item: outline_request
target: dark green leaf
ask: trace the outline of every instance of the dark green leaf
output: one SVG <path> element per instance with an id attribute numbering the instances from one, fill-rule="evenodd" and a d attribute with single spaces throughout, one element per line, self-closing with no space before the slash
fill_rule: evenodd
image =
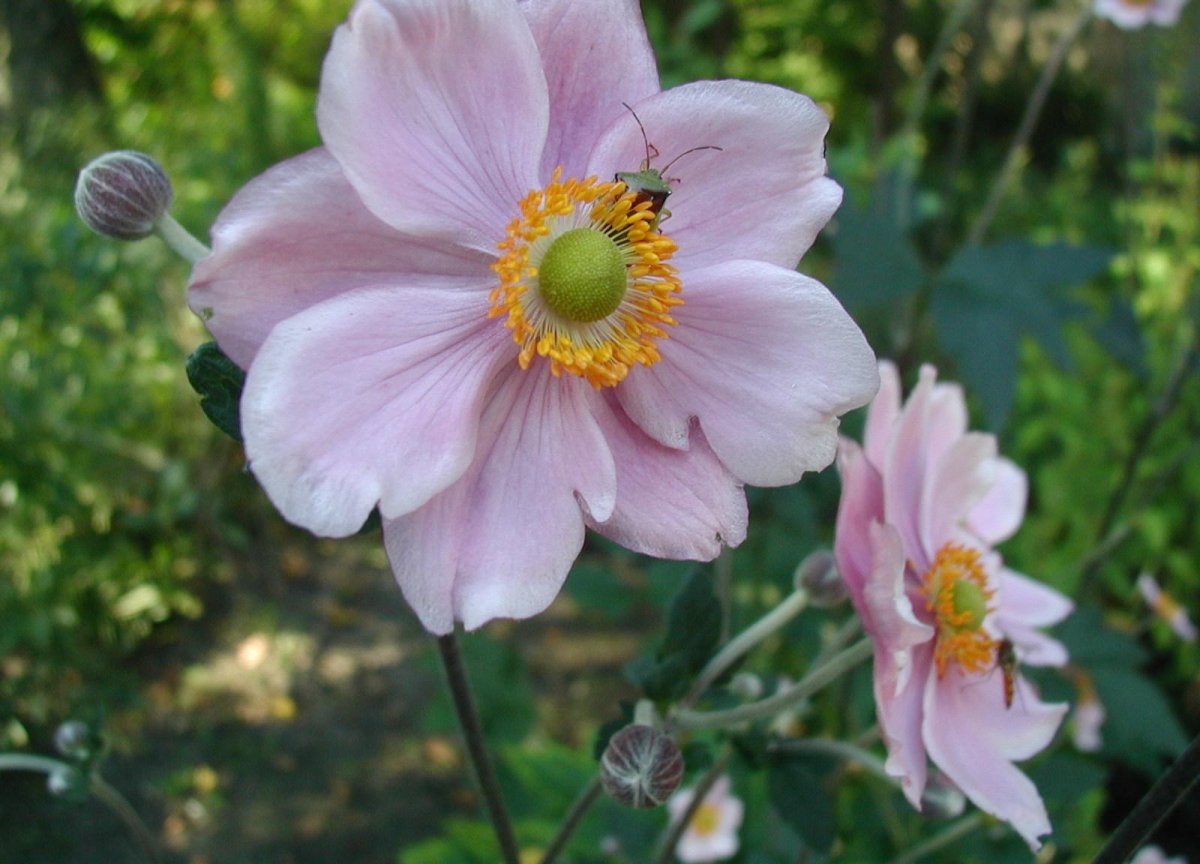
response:
<path id="1" fill-rule="evenodd" d="M 704 665 L 715 651 L 719 639 L 722 611 L 709 572 L 698 568 L 687 580 L 671 602 L 667 617 L 667 633 L 653 661 L 640 660 L 628 665 L 625 670 L 632 680 L 644 689 L 649 698 L 662 700 L 676 698 L 685 692 L 691 679 Z"/>
<path id="2" fill-rule="evenodd" d="M 240 400 L 245 380 L 245 374 L 213 341 L 200 345 L 186 360 L 186 373 L 190 384 L 201 397 L 200 407 L 212 423 L 223 432 L 238 441 L 242 441 L 240 429 Z"/>
<path id="3" fill-rule="evenodd" d="M 925 282 L 925 273 L 916 252 L 911 243 L 891 218 L 857 208 L 848 203 L 843 205 L 837 217 L 834 247 L 836 259 L 835 294 L 849 309 L 856 311 L 889 305 L 916 291 Z"/>
<path id="4" fill-rule="evenodd" d="M 829 852 L 835 838 L 836 823 L 834 806 L 822 783 L 824 762 L 807 756 L 789 755 L 773 757 L 768 766 L 769 791 L 772 805 L 781 818 L 797 833 L 806 846 L 822 854 Z"/>
<path id="5" fill-rule="evenodd" d="M 1089 670 L 1099 698 L 1106 711 L 1106 719 L 1102 731 L 1104 752 L 1122 759 L 1150 776 L 1158 775 L 1164 758 L 1174 758 L 1186 748 L 1188 739 L 1169 702 L 1157 684 L 1135 671 L 1102 667 Z"/>
<path id="6" fill-rule="evenodd" d="M 1102 666 L 1130 669 L 1136 668 L 1144 662 L 1146 655 L 1144 650 L 1132 636 L 1108 628 L 1099 609 L 1090 605 L 1080 605 L 1062 624 L 1055 628 L 1055 635 L 1068 649 L 1072 662 L 1086 668 Z"/>
<path id="7" fill-rule="evenodd" d="M 1106 349 L 1110 355 L 1141 378 L 1146 377 L 1145 348 L 1142 333 L 1131 304 L 1124 297 L 1115 297 L 1111 302 L 1107 318 L 1093 329 L 1093 335 L 1102 347 Z"/>

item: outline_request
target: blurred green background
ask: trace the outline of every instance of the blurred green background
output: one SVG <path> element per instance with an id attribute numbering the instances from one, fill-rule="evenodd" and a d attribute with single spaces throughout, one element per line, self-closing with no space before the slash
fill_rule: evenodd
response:
<path id="1" fill-rule="evenodd" d="M 103 729 L 112 749 L 105 767 L 178 862 L 488 861 L 454 727 L 426 639 L 394 587 L 376 536 L 322 544 L 282 524 L 244 470 L 240 448 L 206 423 L 182 371 L 185 358 L 207 336 L 183 305 L 187 268 L 154 240 L 122 245 L 93 236 L 74 218 L 72 194 L 77 168 L 106 149 L 140 149 L 160 159 L 176 183 L 175 217 L 202 237 L 230 195 L 269 165 L 319 143 L 312 113 L 322 56 L 349 0 L 0 0 L 0 607 L 0 749 L 51 752 L 55 726 L 73 717 Z M 1132 586 L 1139 572 L 1151 572 L 1194 616 L 1200 604 L 1200 379 L 1196 353 L 1200 244 L 1200 3 L 1190 3 L 1179 26 L 1128 32 L 1094 21 L 1071 48 L 1015 181 L 983 246 L 964 245 L 1053 43 L 1083 7 L 1032 0 L 737 0 L 730 2 L 647 0 L 643 6 L 665 86 L 713 76 L 769 81 L 810 94 L 832 115 L 828 162 L 847 190 L 846 205 L 802 267 L 831 286 L 866 330 L 877 352 L 912 373 L 921 361 L 966 384 L 981 425 L 1031 477 L 1030 517 L 1004 551 L 1009 564 L 1076 596 L 1084 610 L 1061 631 L 1076 656 L 1075 677 L 1042 680 L 1048 695 L 1074 700 L 1080 674 L 1093 682 L 1110 715 L 1099 753 L 1075 753 L 1068 739 L 1030 769 L 1042 784 L 1057 827 L 1045 860 L 1084 861 L 1200 724 L 1200 651 L 1154 617 Z M 468 637 L 486 723 L 505 747 L 504 771 L 527 842 L 540 843 L 591 770 L 590 741 L 635 693 L 621 666 L 657 643 L 663 608 L 689 567 L 651 562 L 591 540 L 563 599 L 541 618 Z M 792 489 L 753 493 L 751 538 L 716 568 L 730 576 L 733 624 L 746 623 L 786 593 L 795 563 L 830 538 L 838 485 L 831 470 Z M 96 803 L 50 798 L 38 776 L 0 773 L 0 862 L 139 860 L 120 826 Z M 841 861 L 885 860 L 939 828 L 914 816 L 896 792 L 850 777 L 837 798 Z M 661 813 L 631 817 L 606 808 L 594 819 L 572 861 L 630 861 L 663 822 Z M 753 814 L 739 862 L 795 861 L 799 840 L 766 806 L 766 782 L 747 767 L 737 775 Z M 810 613 L 750 661 L 763 674 L 800 673 L 846 608 Z M 854 736 L 873 724 L 865 677 L 829 692 L 808 719 L 807 733 Z M 1011 832 L 984 829 L 939 860 L 1026 860 Z M 1195 794 L 1159 835 L 1170 851 L 1200 857 Z M 931 70 L 925 110 L 915 113 L 928 59 L 954 9 L 970 12 Z M 628 858 L 604 854 L 602 838 L 619 838 Z"/>

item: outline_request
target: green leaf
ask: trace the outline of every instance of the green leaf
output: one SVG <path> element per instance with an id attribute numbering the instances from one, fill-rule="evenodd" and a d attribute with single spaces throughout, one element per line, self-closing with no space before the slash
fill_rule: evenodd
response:
<path id="1" fill-rule="evenodd" d="M 771 804 L 778 814 L 798 835 L 807 847 L 819 853 L 828 853 L 832 846 L 836 832 L 836 820 L 833 802 L 826 792 L 822 780 L 829 768 L 829 760 L 807 755 L 790 754 L 772 757 L 768 767 L 768 781 Z"/>
<path id="2" fill-rule="evenodd" d="M 859 209 L 848 203 L 843 205 L 837 216 L 834 246 L 836 259 L 835 294 L 847 308 L 857 311 L 891 304 L 913 293 L 924 283 L 926 276 L 916 250 L 892 219 L 865 209 Z"/>
<path id="3" fill-rule="evenodd" d="M 238 441 L 242 441 L 240 426 L 240 400 L 245 381 L 245 373 L 213 341 L 200 345 L 186 360 L 186 373 L 190 384 L 201 397 L 200 407 L 212 423 L 223 432 Z"/>
<path id="4" fill-rule="evenodd" d="M 940 346 L 957 363 L 960 377 L 980 399 L 988 426 L 998 430 L 1009 415 L 1015 390 L 1020 336 L 1032 336 L 1060 367 L 1069 367 L 1070 357 L 1062 332 L 1064 323 L 1082 313 L 1082 307 L 1067 297 L 1064 291 L 1106 270 L 1112 255 L 1109 250 L 1093 247 L 1074 247 L 1063 244 L 1038 246 L 1024 240 L 1011 240 L 991 246 L 973 246 L 962 249 L 947 265 L 936 282 L 932 300 L 932 311 Z"/>
<path id="5" fill-rule="evenodd" d="M 719 639 L 722 612 L 710 574 L 705 569 L 698 569 L 687 580 L 671 602 L 667 617 L 667 633 L 652 662 L 643 658 L 628 665 L 626 671 L 630 678 L 643 689 L 651 699 L 668 700 L 682 696 L 693 677 L 714 653 Z"/>
<path id="6" fill-rule="evenodd" d="M 1106 719 L 1102 728 L 1103 752 L 1122 759 L 1150 776 L 1156 776 L 1161 769 L 1163 758 L 1175 758 L 1187 747 L 1188 739 L 1169 702 L 1158 685 L 1138 672 L 1107 667 L 1089 669 L 1099 698 L 1106 710 Z"/>
<path id="7" fill-rule="evenodd" d="M 1146 660 L 1146 652 L 1132 636 L 1113 630 L 1105 625 L 1102 614 L 1096 606 L 1081 605 L 1060 625 L 1055 628 L 1055 636 L 1064 643 L 1073 663 L 1088 668 L 1104 666 L 1134 670 Z"/>

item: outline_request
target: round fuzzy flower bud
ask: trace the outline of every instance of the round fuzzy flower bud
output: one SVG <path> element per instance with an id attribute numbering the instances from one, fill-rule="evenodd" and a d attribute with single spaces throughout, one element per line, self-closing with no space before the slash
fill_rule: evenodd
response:
<path id="1" fill-rule="evenodd" d="M 652 808 L 663 804 L 680 785 L 685 770 L 681 752 L 671 737 L 649 726 L 643 725 L 631 725 L 614 734 L 602 756 L 600 776 L 603 787 L 610 796 L 623 805 L 636 808 Z"/>
<path id="2" fill-rule="evenodd" d="M 170 181 L 161 165 L 146 154 L 127 150 L 106 153 L 86 165 L 80 173 L 75 192 L 75 205 L 80 218 L 96 233 L 119 240 L 136 240 L 147 236 L 153 232 L 156 223 L 168 210 L 174 197 Z"/>
<path id="3" fill-rule="evenodd" d="M 59 753 L 70 758 L 87 758 L 92 748 L 93 742 L 91 730 L 84 722 L 73 720 L 62 723 L 56 730 L 54 736 L 54 744 Z"/>
<path id="4" fill-rule="evenodd" d="M 794 574 L 794 587 L 808 591 L 811 605 L 818 608 L 832 608 L 846 601 L 848 594 L 845 584 L 838 570 L 832 551 L 822 550 L 810 554 L 797 567 Z"/>
<path id="5" fill-rule="evenodd" d="M 48 773 L 46 782 L 49 793 L 59 797 L 73 793 L 76 789 L 77 779 L 77 772 L 70 768 L 64 767 Z"/>
<path id="6" fill-rule="evenodd" d="M 738 672 L 733 677 L 729 686 L 730 691 L 739 697 L 746 700 L 755 700 L 761 697 L 764 689 L 762 679 L 757 675 L 747 672 Z"/>

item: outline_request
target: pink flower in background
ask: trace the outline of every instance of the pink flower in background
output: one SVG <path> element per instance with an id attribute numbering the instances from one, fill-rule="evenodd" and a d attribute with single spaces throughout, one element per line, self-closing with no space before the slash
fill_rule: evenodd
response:
<path id="1" fill-rule="evenodd" d="M 747 515 L 743 484 L 781 485 L 830 463 L 836 450 L 837 416 L 868 401 L 878 385 L 874 359 L 860 331 L 827 289 L 793 269 L 840 202 L 841 189 L 824 174 L 825 115 L 807 98 L 776 87 L 735 81 L 701 82 L 662 92 L 636 2 L 582 3 L 559 0 L 361 0 L 336 34 L 324 66 L 316 114 L 324 146 L 276 166 L 241 190 L 213 229 L 214 253 L 195 267 L 189 298 L 229 357 L 248 370 L 240 417 L 250 468 L 285 518 L 325 537 L 350 535 L 378 507 L 388 554 L 404 595 L 430 632 L 537 614 L 554 599 L 583 541 L 585 524 L 637 552 L 706 561 L 745 537 Z M 676 163 L 668 218 L 657 219 L 651 202 L 612 180 L 616 171 L 637 171 L 648 149 L 624 101 L 633 107 L 655 149 L 667 158 L 707 145 Z"/>
<path id="2" fill-rule="evenodd" d="M 738 834 L 744 815 L 744 803 L 731 794 L 731 784 L 729 776 L 721 776 L 714 783 L 689 822 L 676 847 L 676 856 L 686 864 L 720 861 L 733 857 L 739 849 Z M 676 823 L 683 818 L 694 797 L 694 789 L 684 789 L 676 793 L 666 802 L 672 823 Z"/>
<path id="3" fill-rule="evenodd" d="M 1107 18 L 1122 29 L 1138 29 L 1150 23 L 1162 26 L 1169 26 L 1176 23 L 1187 0 L 1095 0 L 1094 11 L 1097 16 Z"/>
<path id="4" fill-rule="evenodd" d="M 1130 864 L 1188 864 L 1187 858 L 1183 856 L 1176 856 L 1168 857 L 1160 847 L 1153 845 L 1141 848 L 1130 860 Z"/>
<path id="5" fill-rule="evenodd" d="M 1106 718 L 1106 710 L 1098 698 L 1093 685 L 1089 683 L 1086 689 L 1080 688 L 1078 701 L 1073 712 L 1072 741 L 1075 747 L 1082 752 L 1098 752 L 1104 743 L 1101 731 Z"/>
<path id="6" fill-rule="evenodd" d="M 1161 588 L 1153 576 L 1148 573 L 1141 573 L 1138 578 L 1136 584 L 1139 591 L 1150 608 L 1184 641 L 1193 642 L 1198 638 L 1197 630 L 1186 609 L 1178 603 L 1173 596 Z"/>
<path id="7" fill-rule="evenodd" d="M 843 439 L 838 458 L 843 487 L 834 551 L 856 608 L 875 643 L 874 680 L 878 717 L 888 753 L 887 769 L 918 809 L 927 779 L 927 755 L 978 807 L 1010 823 L 1034 848 L 1051 827 L 1036 787 L 1011 763 L 1031 757 L 1049 744 L 1068 706 L 1044 704 L 1017 670 L 1017 661 L 1031 665 L 1062 665 L 1068 659 L 1063 645 L 1037 631 L 1064 618 L 1072 608 L 1068 598 L 1003 566 L 993 546 L 1012 535 L 1024 517 L 1026 477 L 1013 463 L 997 455 L 994 436 L 967 431 L 967 411 L 962 391 L 955 385 L 935 383 L 936 370 L 923 366 L 917 387 L 902 406 L 898 371 L 889 363 L 881 363 L 881 390 L 868 411 L 863 445 Z"/>

